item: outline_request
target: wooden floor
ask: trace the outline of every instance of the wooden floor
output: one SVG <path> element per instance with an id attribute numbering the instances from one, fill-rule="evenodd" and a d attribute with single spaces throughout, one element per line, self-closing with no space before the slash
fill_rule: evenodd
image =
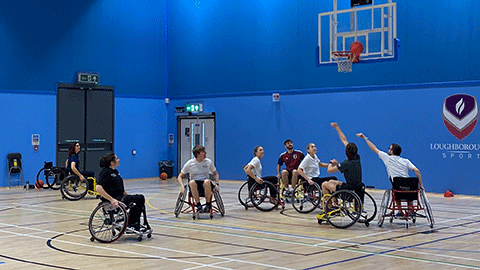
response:
<path id="1" fill-rule="evenodd" d="M 318 225 L 316 218 L 318 211 L 308 214 L 299 214 L 289 205 L 284 209 L 265 213 L 252 208 L 247 211 L 238 203 L 237 194 L 241 181 L 222 181 L 220 190 L 226 209 L 225 217 L 216 216 L 211 220 L 207 215 L 193 221 L 191 215 L 183 214 L 176 218 L 173 213 L 174 207 L 179 191 L 176 180 L 139 179 L 126 181 L 126 188 L 131 193 L 143 193 L 147 199 L 147 214 L 154 231 L 152 238 L 138 242 L 136 238 L 128 235 L 111 244 L 91 242 L 87 224 L 89 216 L 99 201 L 92 197 L 73 202 L 62 199 L 59 191 L 45 190 L 0 189 L 0 270 L 7 269 L 341 269 L 480 269 L 480 198 L 468 196 L 445 198 L 441 195 L 428 193 L 436 223 L 433 230 L 428 225 L 426 219 L 419 219 L 406 230 L 404 221 L 387 222 L 381 228 L 376 225 L 376 218 L 369 227 L 358 223 L 347 229 L 337 229 L 328 224 Z M 384 190 L 368 190 L 379 205 Z"/>

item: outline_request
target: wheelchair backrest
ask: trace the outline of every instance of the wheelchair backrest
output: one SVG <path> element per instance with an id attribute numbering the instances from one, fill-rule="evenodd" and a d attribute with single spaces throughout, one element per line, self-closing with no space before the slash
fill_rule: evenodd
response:
<path id="1" fill-rule="evenodd" d="M 413 191 L 418 190 L 418 185 L 419 181 L 417 177 L 410 177 L 406 178 L 400 177 L 394 177 L 392 183 L 392 187 L 394 190 L 407 191 Z"/>

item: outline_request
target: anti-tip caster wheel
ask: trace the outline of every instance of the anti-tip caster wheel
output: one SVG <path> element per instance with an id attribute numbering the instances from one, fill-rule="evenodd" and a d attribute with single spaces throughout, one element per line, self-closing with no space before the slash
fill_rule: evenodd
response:
<path id="1" fill-rule="evenodd" d="M 142 240 L 142 236 L 140 236 L 137 238 L 138 242 L 141 242 Z"/>
<path id="2" fill-rule="evenodd" d="M 94 242 L 95 238 L 94 240 L 94 237 L 91 237 L 90 240 L 92 242 Z"/>

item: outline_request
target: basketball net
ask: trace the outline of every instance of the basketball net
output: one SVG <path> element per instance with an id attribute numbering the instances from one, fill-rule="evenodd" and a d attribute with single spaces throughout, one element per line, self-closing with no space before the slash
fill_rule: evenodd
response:
<path id="1" fill-rule="evenodd" d="M 333 56 L 333 58 L 336 62 L 338 67 L 338 72 L 343 73 L 353 72 L 352 71 L 352 63 L 355 58 L 351 51 L 334 51 L 336 52 L 332 52 Z"/>

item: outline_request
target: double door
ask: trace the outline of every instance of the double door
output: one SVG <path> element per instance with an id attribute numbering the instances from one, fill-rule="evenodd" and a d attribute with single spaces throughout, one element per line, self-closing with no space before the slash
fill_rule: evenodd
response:
<path id="1" fill-rule="evenodd" d="M 94 171 L 97 177 L 100 171 L 99 164 L 99 159 L 106 154 L 113 151 L 114 135 L 114 95 L 112 86 L 86 86 L 70 84 L 64 84 L 58 83 L 57 106 L 57 138 L 56 161 L 57 166 L 63 167 L 68 156 L 68 148 L 73 143 L 80 143 L 82 149 L 79 155 L 81 171 Z"/>
<path id="2" fill-rule="evenodd" d="M 207 156 L 215 165 L 215 115 L 213 113 L 208 115 L 186 116 L 177 116 L 177 140 L 178 144 L 177 151 L 177 176 L 186 161 L 194 157 L 191 150 L 197 145 L 201 145 L 206 148 Z"/>

